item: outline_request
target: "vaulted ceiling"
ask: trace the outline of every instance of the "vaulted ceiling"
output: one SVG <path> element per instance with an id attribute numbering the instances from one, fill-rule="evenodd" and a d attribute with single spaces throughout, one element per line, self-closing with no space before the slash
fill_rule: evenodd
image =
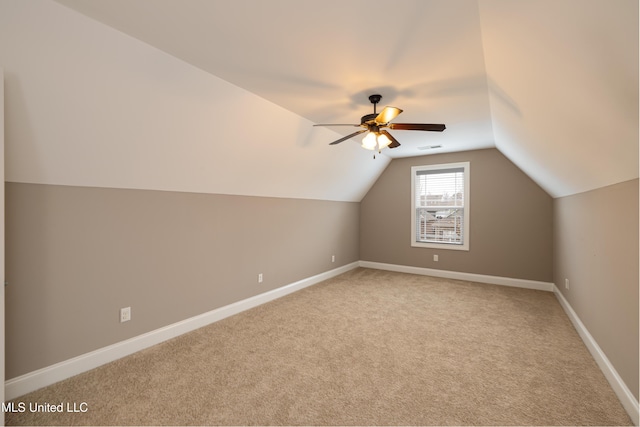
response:
<path id="1" fill-rule="evenodd" d="M 202 91 L 203 103 L 216 98 L 220 105 L 212 110 L 209 121 L 215 124 L 215 155 L 234 159 L 230 139 L 244 133 L 242 153 L 259 157 L 255 162 L 248 161 L 244 168 L 285 175 L 272 186 L 302 186 L 292 191 L 265 191 L 263 195 L 359 200 L 392 158 L 491 147 L 496 147 L 555 198 L 638 178 L 638 2 L 634 0 L 398 0 L 328 0 L 321 2 L 294 0 L 55 0 L 87 17 L 56 10 L 60 20 L 81 20 L 86 28 L 104 24 L 124 34 L 147 44 L 141 51 L 159 50 L 251 94 L 230 96 L 220 89 L 194 83 L 193 92 Z M 414 123 L 446 123 L 445 132 L 391 131 L 403 146 L 385 151 L 375 159 L 356 144 L 359 138 L 332 147 L 325 144 L 352 132 L 353 128 L 313 129 L 313 123 L 359 123 L 360 117 L 373 111 L 367 95 L 381 93 L 381 104 L 396 106 L 405 110 L 395 121 Z M 305 173 L 319 177 L 323 185 L 342 190 L 305 193 Z M 202 191 L 252 193 L 241 188 L 210 188 Z M 187 73 L 186 66 L 176 68 L 171 74 Z M 162 72 L 147 79 L 164 79 Z M 186 140 L 181 150 L 191 149 Z M 5 65 L 10 80 L 12 68 Z M 148 62 L 158 61 L 149 53 Z M 303 167 L 290 166 L 299 161 Z"/>

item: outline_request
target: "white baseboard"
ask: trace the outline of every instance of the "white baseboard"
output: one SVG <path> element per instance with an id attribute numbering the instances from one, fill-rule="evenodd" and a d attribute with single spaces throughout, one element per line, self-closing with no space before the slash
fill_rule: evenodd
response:
<path id="1" fill-rule="evenodd" d="M 564 297 L 553 283 L 449 271 L 364 261 L 358 261 L 299 281 L 164 327 L 150 332 L 76 357 L 9 380 L 5 382 L 5 399 L 10 400 L 30 392 L 92 369 L 162 342 L 252 308 L 360 267 L 447 278 L 554 292 L 560 303 L 614 390 L 635 425 L 639 424 L 639 404 L 626 385 Z"/>
<path id="2" fill-rule="evenodd" d="M 30 392 L 92 369 L 170 339 L 281 297 L 339 275 L 358 267 L 359 263 L 355 262 L 246 299 L 132 338 L 73 358 L 23 375 L 9 380 L 5 382 L 5 399 L 10 400 Z"/>
<path id="3" fill-rule="evenodd" d="M 530 280 L 478 274 L 451 271 L 409 266 L 382 263 L 367 261 L 360 261 L 360 267 L 384 270 L 414 274 L 469 281 L 483 283 L 507 286 L 539 290 L 552 292 L 554 287 L 553 283 Z"/>
<path id="4" fill-rule="evenodd" d="M 608 381 L 635 425 L 639 425 L 640 418 L 639 413 L 639 403 L 635 398 L 595 340 L 588 331 L 560 290 L 554 284 L 554 292 L 558 300 L 588 349 Z"/>

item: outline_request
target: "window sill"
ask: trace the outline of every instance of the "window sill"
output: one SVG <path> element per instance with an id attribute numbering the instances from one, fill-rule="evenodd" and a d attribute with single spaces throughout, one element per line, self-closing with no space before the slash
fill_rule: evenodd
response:
<path id="1" fill-rule="evenodd" d="M 428 248 L 443 250 L 456 250 L 469 251 L 469 244 L 460 244 L 438 243 L 427 243 L 411 241 L 411 247 Z"/>

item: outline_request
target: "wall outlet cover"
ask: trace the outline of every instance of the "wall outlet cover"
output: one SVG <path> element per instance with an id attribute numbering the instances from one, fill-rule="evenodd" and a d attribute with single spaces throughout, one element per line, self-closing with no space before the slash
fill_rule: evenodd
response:
<path id="1" fill-rule="evenodd" d="M 131 320 L 131 307 L 127 307 L 125 308 L 121 308 L 120 311 L 120 321 L 121 323 L 126 322 Z"/>

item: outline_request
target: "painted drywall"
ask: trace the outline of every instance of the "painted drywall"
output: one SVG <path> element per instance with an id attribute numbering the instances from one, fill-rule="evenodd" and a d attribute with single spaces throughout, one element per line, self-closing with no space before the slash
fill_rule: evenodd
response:
<path id="1" fill-rule="evenodd" d="M 7 379 L 12 378 L 252 296 L 295 282 L 359 260 L 359 203 L 190 193 L 6 183 L 6 225 L 7 268 L 6 355 Z M 131 306 L 132 321 L 119 323 L 119 308 Z M 263 284 L 256 281 L 259 273 L 263 274 Z"/>
<path id="2" fill-rule="evenodd" d="M 384 98 L 379 106 L 390 105 L 403 108 L 404 112 L 397 122 L 447 123 L 447 132 L 429 135 L 434 144 L 442 144 L 453 152 L 494 146 L 484 65 L 477 0 L 459 0 L 452 2 L 437 0 L 395 0 L 392 7 L 383 0 L 324 0 L 320 8 L 316 2 L 295 0 L 204 1 L 146 0 L 111 0 L 107 1 L 55 0 L 267 99 L 316 123 L 358 123 L 361 116 L 373 112 L 367 96 L 380 92 Z M 384 37 L 353 24 L 353 18 L 367 10 L 384 10 Z M 416 148 L 424 144 L 422 132 L 401 132 L 401 147 L 388 151 L 388 156 L 399 157 L 423 154 Z M 354 132 L 349 128 L 334 128 L 347 134 Z M 376 54 L 362 54 L 374 50 Z"/>
<path id="3" fill-rule="evenodd" d="M 447 123 L 447 131 L 428 138 L 448 151 L 461 151 L 495 146 L 555 198 L 638 178 L 638 0 L 419 0 L 395 0 L 392 7 L 384 0 L 323 1 L 320 8 L 315 2 L 294 0 L 213 1 L 135 0 L 88 1 L 84 0 L 56 0 L 217 75 L 317 123 L 353 123 L 355 109 L 369 110 L 366 95 L 379 90 L 389 104 L 405 109 L 401 121 Z M 424 145 L 421 132 L 402 132 L 402 147 L 388 152 L 394 156 L 421 155 L 417 148 Z M 384 10 L 384 28 L 366 30 L 352 22 L 364 10 Z M 375 38 L 375 54 L 355 54 L 371 51 Z"/>
<path id="4" fill-rule="evenodd" d="M 637 178 L 639 167 L 639 115 L 638 106 L 639 4 L 637 0 L 596 1 L 573 0 L 478 0 L 495 146 L 554 197 L 561 197 Z"/>
<path id="5" fill-rule="evenodd" d="M 5 68 L 7 181 L 62 185 L 161 190 L 346 201 L 359 201 L 390 160 L 382 156 L 373 161 L 369 153 L 353 143 L 330 148 L 327 144 L 340 136 L 327 128 L 314 128 L 310 121 L 127 35 L 49 0 L 0 1 L 0 64 Z"/>
<path id="6" fill-rule="evenodd" d="M 638 400 L 639 320 L 639 253 L 638 240 L 639 236 L 638 179 L 629 181 L 574 195 L 555 199 L 553 203 L 554 225 L 554 282 L 596 341 L 632 393 Z M 569 290 L 565 286 L 565 279 L 569 279 Z"/>
<path id="7" fill-rule="evenodd" d="M 552 278 L 552 198 L 496 149 L 488 149 L 401 159 L 395 158 L 361 202 L 360 237 L 361 260 L 496 276 L 550 282 Z M 411 247 L 411 166 L 451 163 L 470 161 L 470 226 L 469 251 L 422 248 Z M 433 261 L 433 254 L 439 255 L 439 261 Z"/>

